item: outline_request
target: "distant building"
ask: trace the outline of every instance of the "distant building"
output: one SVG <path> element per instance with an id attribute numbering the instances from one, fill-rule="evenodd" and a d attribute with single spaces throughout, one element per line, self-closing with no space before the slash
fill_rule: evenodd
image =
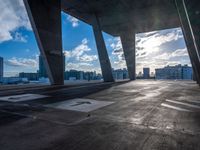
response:
<path id="1" fill-rule="evenodd" d="M 22 78 L 26 78 L 30 81 L 38 81 L 39 79 L 39 74 L 37 73 L 27 73 L 21 72 L 20 74 L 19 72 L 19 77 Z"/>
<path id="2" fill-rule="evenodd" d="M 84 72 L 82 71 L 72 70 L 68 70 L 70 71 L 65 71 L 64 75 L 64 79 L 67 80 L 83 80 L 84 76 Z"/>
<path id="3" fill-rule="evenodd" d="M 182 79 L 193 79 L 193 71 L 192 67 L 190 67 L 186 65 L 184 66 L 182 66 Z"/>
<path id="4" fill-rule="evenodd" d="M 143 79 L 149 79 L 150 77 L 150 68 L 143 68 Z"/>
<path id="5" fill-rule="evenodd" d="M 44 61 L 44 59 L 42 55 L 40 53 L 39 60 L 39 78 L 43 78 L 42 77 L 44 78 L 48 78 L 48 76 L 46 68 Z M 63 68 L 64 66 L 63 70 L 65 71 L 65 57 L 63 54 L 63 65 L 64 63 Z"/>
<path id="6" fill-rule="evenodd" d="M 115 80 L 119 80 L 128 79 L 128 73 L 127 69 L 123 68 L 125 69 L 120 69 L 114 70 L 113 68 L 112 73 Z"/>
<path id="7" fill-rule="evenodd" d="M 4 58 L 0 57 L 0 80 L 2 80 L 3 76 L 3 59 Z"/>
<path id="8" fill-rule="evenodd" d="M 143 77 L 143 75 L 141 71 L 136 75 L 137 80 L 138 79 L 142 79 Z"/>
<path id="9" fill-rule="evenodd" d="M 40 54 L 39 59 L 39 77 L 41 78 L 42 77 L 47 78 L 48 77 L 45 65 L 43 56 Z"/>
<path id="10" fill-rule="evenodd" d="M 13 77 L 4 77 L 1 82 L 1 84 L 6 84 L 4 85 L 9 84 L 22 84 L 29 83 L 28 79 L 27 78 Z"/>
<path id="11" fill-rule="evenodd" d="M 89 80 L 87 81 L 92 80 L 101 80 L 102 78 L 101 74 L 97 74 L 96 71 L 92 72 L 87 72 L 75 70 L 68 70 L 70 71 L 65 71 L 64 76 L 65 80 Z"/>
<path id="12" fill-rule="evenodd" d="M 179 65 L 175 65 L 177 66 L 167 66 L 163 68 L 155 69 L 155 78 L 158 79 L 176 79 L 191 80 L 193 75 L 191 74 L 193 74 L 192 71 L 192 67 L 190 67 L 186 65 L 185 66 Z"/>

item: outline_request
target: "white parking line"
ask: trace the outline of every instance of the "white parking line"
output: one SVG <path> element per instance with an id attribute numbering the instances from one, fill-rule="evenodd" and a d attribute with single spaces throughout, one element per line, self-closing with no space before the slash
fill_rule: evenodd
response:
<path id="1" fill-rule="evenodd" d="M 181 102 L 177 101 L 171 100 L 166 99 L 167 102 L 169 102 L 182 105 L 186 106 L 200 109 L 200 106 L 195 105 Z"/>
<path id="2" fill-rule="evenodd" d="M 184 100 L 188 102 L 196 103 L 200 104 L 200 100 Z"/>
<path id="3" fill-rule="evenodd" d="M 170 108 L 181 111 L 192 112 L 189 110 L 178 107 L 167 104 L 163 103 L 160 105 L 166 107 Z"/>

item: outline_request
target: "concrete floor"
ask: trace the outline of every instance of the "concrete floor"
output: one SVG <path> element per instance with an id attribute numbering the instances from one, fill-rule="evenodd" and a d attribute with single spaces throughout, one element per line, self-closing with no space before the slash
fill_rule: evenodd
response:
<path id="1" fill-rule="evenodd" d="M 197 84 L 191 81 L 163 81 L 139 80 L 137 81 L 129 82 L 98 84 L 76 87 L 61 87 L 41 89 L 29 89 L 5 91 L 0 91 L 1 96 L 10 94 L 33 93 L 44 94 L 51 97 L 38 100 L 16 103 L 0 102 L 0 150 L 36 150 L 40 149 L 45 150 L 200 150 L 200 89 Z M 110 101 L 115 102 L 110 105 L 87 113 L 74 111 L 57 109 L 44 107 L 43 105 L 78 97 L 82 97 L 102 101 Z"/>

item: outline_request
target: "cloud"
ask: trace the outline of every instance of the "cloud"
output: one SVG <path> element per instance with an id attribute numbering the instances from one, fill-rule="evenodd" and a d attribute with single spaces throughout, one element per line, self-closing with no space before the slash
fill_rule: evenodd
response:
<path id="1" fill-rule="evenodd" d="M 157 31 L 155 32 L 145 33 L 137 34 L 137 41 L 140 41 L 136 43 L 136 47 L 141 48 L 141 47 L 145 49 L 149 48 L 151 49 L 155 47 L 158 47 L 166 43 L 176 41 L 179 39 L 183 38 L 182 32 L 180 28 L 177 28 L 173 29 L 173 31 L 168 29 L 168 30 Z"/>
<path id="2" fill-rule="evenodd" d="M 78 61 L 83 60 L 81 57 L 82 57 L 85 52 L 91 51 L 91 49 L 88 45 L 88 41 L 85 37 L 81 42 L 81 44 L 80 44 L 73 49 L 72 50 L 68 50 L 64 51 L 64 54 L 67 59 L 74 58 Z M 88 54 L 87 57 L 89 56 Z M 86 58 L 86 55 L 85 56 Z"/>
<path id="3" fill-rule="evenodd" d="M 181 58 L 187 56 L 188 58 L 188 53 L 186 48 L 182 48 L 184 49 L 178 49 L 172 52 L 166 52 L 159 54 L 153 58 L 157 59 L 155 60 L 165 60 L 169 61 L 174 58 L 180 57 Z"/>
<path id="4" fill-rule="evenodd" d="M 94 61 L 98 59 L 97 55 L 89 55 L 85 54 L 83 55 L 78 59 L 82 62 L 90 62 Z"/>
<path id="5" fill-rule="evenodd" d="M 176 28 L 174 29 L 170 29 L 166 30 L 156 31 L 145 33 L 136 34 L 136 66 L 137 72 L 142 71 L 144 66 L 145 67 L 150 67 L 151 71 L 154 71 L 155 68 L 159 68 L 163 67 L 167 65 L 188 64 L 190 64 L 190 62 L 187 51 L 186 47 L 180 44 L 184 43 L 183 35 L 181 30 L 180 28 Z M 112 56 L 110 57 L 112 61 L 112 66 L 115 68 L 124 68 L 126 67 L 126 63 L 124 60 L 124 56 L 120 38 L 114 38 L 111 40 L 110 38 L 107 42 L 111 44 L 109 45 L 112 50 Z"/>
<path id="6" fill-rule="evenodd" d="M 28 67 L 37 68 L 38 66 L 38 59 L 36 58 L 33 59 L 29 58 L 18 58 L 14 57 L 10 59 L 4 61 L 5 65 L 13 67 Z"/>
<path id="7" fill-rule="evenodd" d="M 96 65 L 94 68 L 94 63 L 98 60 L 98 56 L 93 54 L 88 54 L 91 50 L 91 49 L 88 45 L 89 40 L 88 42 L 87 38 L 84 38 L 79 45 L 78 45 L 74 48 L 70 50 L 65 50 L 64 53 L 66 60 L 66 68 L 67 70 L 72 69 L 83 70 L 87 71 L 91 70 L 91 67 L 96 70 L 100 70 L 99 69 Z"/>
<path id="8" fill-rule="evenodd" d="M 95 66 L 91 63 L 86 63 L 84 62 L 80 63 L 70 62 L 66 64 L 66 69 L 69 70 L 73 69 L 83 71 L 91 71 L 93 69 L 94 70 L 98 70 L 98 68 L 94 67 Z"/>
<path id="9" fill-rule="evenodd" d="M 70 58 L 71 56 L 71 51 L 64 51 L 65 58 Z"/>
<path id="10" fill-rule="evenodd" d="M 172 53 L 172 56 L 175 57 L 179 57 L 188 56 L 188 52 L 186 48 L 182 49 L 178 49 Z"/>
<path id="11" fill-rule="evenodd" d="M 111 61 L 111 64 L 112 62 L 112 67 L 117 68 L 115 69 L 125 68 L 126 66 L 126 64 L 123 51 L 122 45 L 121 41 L 119 37 L 115 37 L 117 38 L 110 39 L 107 41 L 111 44 L 109 45 L 112 50 L 112 52 L 113 58 L 111 57 L 111 60 L 114 59 L 113 60 L 113 62 Z"/>
<path id="12" fill-rule="evenodd" d="M 76 47 L 75 48 L 71 50 L 71 55 L 72 57 L 76 57 L 77 60 L 80 60 L 80 56 L 82 56 L 84 52 L 90 51 L 91 49 L 88 45 L 88 40 L 85 38 L 84 38 L 81 43 L 81 44 Z"/>
<path id="13" fill-rule="evenodd" d="M 27 41 L 27 36 L 23 36 L 21 33 L 17 32 L 16 31 L 13 37 L 13 40 L 17 42 L 22 42 L 26 43 Z"/>
<path id="14" fill-rule="evenodd" d="M 72 16 L 68 15 L 67 19 L 72 25 L 72 27 L 78 27 L 79 26 L 79 22 L 78 19 Z"/>
<path id="15" fill-rule="evenodd" d="M 136 41 L 138 41 L 136 44 L 136 54 L 137 70 L 142 71 L 143 66 L 144 67 L 150 67 L 153 72 L 155 68 L 159 68 L 163 67 L 167 65 L 188 64 L 190 64 L 190 60 L 186 57 L 188 57 L 187 49 L 181 44 L 185 42 L 183 37 L 182 30 L 179 28 L 173 28 L 175 29 L 170 29 L 145 33 L 141 33 L 136 35 Z"/>
<path id="16" fill-rule="evenodd" d="M 23 3 L 23 0 L 7 0 L 5 1 L 1 0 L 0 3 L 0 11 L 1 9 L 0 18 L 0 39 L 0 43 L 7 41 L 12 40 L 15 38 L 15 33 L 13 36 L 12 33 L 13 32 L 22 27 L 23 28 L 28 29 L 26 30 L 31 30 L 31 26 L 26 12 L 25 7 Z"/>

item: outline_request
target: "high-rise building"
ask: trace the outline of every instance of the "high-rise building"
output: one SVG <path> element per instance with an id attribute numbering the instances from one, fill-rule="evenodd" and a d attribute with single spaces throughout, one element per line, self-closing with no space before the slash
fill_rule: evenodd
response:
<path id="1" fill-rule="evenodd" d="M 123 68 L 125 69 L 119 69 L 115 70 L 113 69 L 112 71 L 113 77 L 115 80 L 119 80 L 128 79 L 128 73 L 127 69 Z"/>
<path id="2" fill-rule="evenodd" d="M 27 73 L 21 72 L 20 74 L 19 72 L 19 77 L 22 78 L 26 78 L 30 81 L 35 81 L 39 80 L 39 78 L 38 73 Z"/>
<path id="3" fill-rule="evenodd" d="M 48 77 L 46 69 L 44 62 L 44 59 L 42 55 L 40 53 L 39 60 L 39 77 L 42 77 L 47 78 Z"/>
<path id="4" fill-rule="evenodd" d="M 184 66 L 182 66 L 182 79 L 193 79 L 193 72 L 192 67 L 190 67 L 186 65 Z"/>
<path id="5" fill-rule="evenodd" d="M 65 79 L 66 80 L 73 80 L 71 79 L 76 80 L 83 80 L 84 72 L 82 71 L 72 70 L 68 70 L 70 71 L 65 71 L 65 75 L 64 73 L 65 77 L 64 75 Z"/>
<path id="6" fill-rule="evenodd" d="M 3 77 L 3 59 L 4 58 L 0 57 L 0 81 Z"/>
<path id="7" fill-rule="evenodd" d="M 43 56 L 40 54 L 39 59 L 39 73 L 38 71 L 39 75 L 39 78 L 44 77 L 45 78 L 49 77 L 48 76 L 45 65 Z M 65 70 L 65 57 L 63 53 L 63 74 Z"/>
<path id="8" fill-rule="evenodd" d="M 190 67 L 186 65 L 185 66 L 179 65 L 175 65 L 177 66 L 167 66 L 163 68 L 156 69 L 155 71 L 155 75 L 156 79 L 178 79 L 191 80 L 192 78 L 192 67 Z"/>
<path id="9" fill-rule="evenodd" d="M 150 77 L 150 68 L 143 68 L 143 78 L 145 79 L 149 79 Z"/>

